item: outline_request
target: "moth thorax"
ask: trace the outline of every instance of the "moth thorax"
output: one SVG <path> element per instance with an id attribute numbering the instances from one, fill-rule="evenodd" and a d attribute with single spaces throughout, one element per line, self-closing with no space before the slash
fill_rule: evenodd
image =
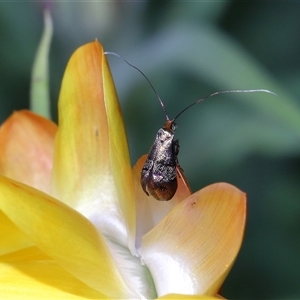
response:
<path id="1" fill-rule="evenodd" d="M 172 140 L 174 136 L 174 134 L 173 133 L 163 128 L 161 128 L 157 133 L 157 140 L 158 140 L 162 143 L 167 142 L 165 141 Z"/>

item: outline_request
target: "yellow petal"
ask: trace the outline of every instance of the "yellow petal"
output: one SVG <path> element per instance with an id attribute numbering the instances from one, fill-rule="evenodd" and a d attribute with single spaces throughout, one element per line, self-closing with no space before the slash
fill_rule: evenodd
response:
<path id="1" fill-rule="evenodd" d="M 33 260 L 48 260 L 51 258 L 48 256 L 38 248 L 35 246 L 30 246 L 32 247 L 27 247 L 11 253 L 3 255 L 0 256 L 0 262 L 6 263 L 19 262 Z"/>
<path id="2" fill-rule="evenodd" d="M 24 261 L 7 264 L 0 263 L 0 291 L 1 299 L 52 299 L 108 299 L 105 295 L 89 287 L 74 277 L 53 261 L 51 260 L 41 260 L 39 261 Z"/>
<path id="3" fill-rule="evenodd" d="M 4 122 L 0 128 L 0 174 L 15 180 L 19 181 L 43 191 L 49 193 L 50 189 L 51 174 L 53 157 L 53 151 L 54 139 L 57 129 L 56 125 L 52 122 L 27 110 L 15 112 Z"/>
<path id="4" fill-rule="evenodd" d="M 114 179 L 114 183 L 116 187 L 117 195 L 118 199 L 114 206 L 116 205 L 121 211 L 123 218 L 124 218 L 127 231 L 127 244 L 133 255 L 137 255 L 135 245 L 136 221 L 136 213 L 134 189 L 129 151 L 125 129 L 121 109 L 118 100 L 114 84 L 105 54 L 104 54 L 102 67 L 103 75 L 104 97 L 106 107 L 109 135 L 110 140 L 109 145 L 110 165 Z"/>
<path id="5" fill-rule="evenodd" d="M 137 225 L 136 244 L 137 248 L 140 248 L 141 242 L 141 238 L 149 231 L 153 228 L 179 203 L 189 196 L 190 196 L 190 191 L 181 177 L 177 177 L 178 183 L 178 187 L 176 192 L 173 198 L 169 201 L 158 201 L 152 197 L 145 194 L 141 187 L 140 181 L 142 168 L 147 157 L 147 155 L 143 155 L 136 163 L 133 169 L 133 176 L 135 191 L 136 198 L 137 216 Z"/>
<path id="6" fill-rule="evenodd" d="M 89 286 L 112 298 L 132 297 L 136 295 L 129 291 L 117 270 L 115 263 L 112 259 L 104 239 L 97 231 L 91 222 L 87 219 L 68 206 L 44 193 L 4 177 L 0 177 L 0 208 L 31 240 L 39 248 L 74 276 Z"/>
<path id="7" fill-rule="evenodd" d="M 1 209 L 0 212 L 0 230 L 1 234 L 0 243 L 0 255 L 1 255 L 15 251 L 32 245 L 32 243 L 24 233 L 9 219 L 8 219 L 6 215 L 2 213 Z"/>
<path id="8" fill-rule="evenodd" d="M 142 257 L 151 273 L 159 296 L 171 293 L 185 294 L 216 295 L 233 263 L 241 245 L 244 230 L 246 214 L 246 203 L 245 194 L 233 186 L 225 183 L 217 183 L 209 186 L 197 192 L 179 204 L 151 231 L 142 240 Z"/>
<path id="9" fill-rule="evenodd" d="M 128 150 L 122 117 L 107 62 L 101 45 L 96 41 L 81 47 L 72 55 L 65 72 L 62 84 L 59 101 L 59 128 L 55 144 L 55 154 L 53 176 L 53 187 L 56 197 L 80 211 L 91 220 L 104 235 L 131 249 L 134 253 L 135 217 L 134 192 Z"/>

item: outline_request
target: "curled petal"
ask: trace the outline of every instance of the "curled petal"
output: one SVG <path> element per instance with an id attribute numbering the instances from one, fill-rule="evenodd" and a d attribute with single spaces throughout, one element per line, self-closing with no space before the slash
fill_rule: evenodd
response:
<path id="1" fill-rule="evenodd" d="M 50 192 L 51 173 L 52 167 L 54 138 L 58 127 L 52 122 L 27 110 L 23 110 L 14 113 L 0 126 L 0 174 L 15 180 L 26 184 L 48 193 Z"/>
<path id="2" fill-rule="evenodd" d="M 83 282 L 90 287 L 112 298 L 133 297 L 137 295 L 130 291 L 122 279 L 108 249 L 105 241 L 90 221 L 68 206 L 44 193 L 4 177 L 0 177 L 0 210 L 10 218 L 18 228 L 22 230 L 34 244 L 59 265 L 65 269 L 75 277 Z"/>
<path id="3" fill-rule="evenodd" d="M 217 183 L 209 186 L 197 192 L 176 206 L 157 226 L 144 236 L 142 243 L 142 257 L 145 263 L 150 270 L 159 296 L 171 293 L 215 296 L 233 264 L 240 247 L 244 231 L 246 212 L 246 203 L 245 194 L 233 186 L 225 183 Z"/>
<path id="4" fill-rule="evenodd" d="M 182 177 L 177 176 L 178 183 L 178 187 L 176 192 L 173 198 L 169 201 L 157 201 L 152 197 L 145 194 L 141 187 L 140 181 L 142 168 L 147 157 L 147 155 L 143 155 L 136 163 L 133 169 L 133 177 L 136 197 L 137 217 L 137 224 L 136 245 L 139 249 L 141 245 L 141 239 L 143 235 L 144 235 L 158 224 L 175 206 L 186 198 L 191 195 L 189 188 L 186 184 Z"/>
<path id="5" fill-rule="evenodd" d="M 117 243 L 130 248 L 135 253 L 134 245 L 135 229 L 135 211 L 133 186 L 127 142 L 121 113 L 114 86 L 102 47 L 98 42 L 94 41 L 81 47 L 72 55 L 65 72 L 62 84 L 59 101 L 59 128 L 55 143 L 55 153 L 53 173 L 53 188 L 55 196 L 81 212 L 93 222 L 107 238 Z"/>

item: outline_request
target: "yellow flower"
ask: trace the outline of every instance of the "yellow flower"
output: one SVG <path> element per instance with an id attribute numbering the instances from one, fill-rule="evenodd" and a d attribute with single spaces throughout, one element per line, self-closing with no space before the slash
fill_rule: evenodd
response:
<path id="1" fill-rule="evenodd" d="M 0 249 L 0 299 L 29 298 L 74 299 L 85 298 L 98 299 L 102 298 L 119 299 L 153 299 L 157 297 L 164 299 L 208 299 L 216 295 L 230 269 L 241 245 L 245 222 L 246 201 L 244 193 L 226 183 L 213 184 L 191 195 L 180 178 L 178 192 L 170 202 L 162 202 L 146 196 L 140 187 L 139 178 L 144 157 L 131 169 L 125 131 L 121 113 L 109 67 L 101 45 L 96 40 L 79 48 L 71 57 L 63 78 L 59 100 L 59 127 L 52 122 L 29 111 L 15 112 L 0 128 L 0 228 L 1 232 Z"/>

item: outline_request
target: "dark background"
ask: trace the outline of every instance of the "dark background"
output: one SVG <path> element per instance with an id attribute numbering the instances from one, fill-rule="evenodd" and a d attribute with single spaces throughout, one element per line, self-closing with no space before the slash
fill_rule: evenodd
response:
<path id="1" fill-rule="evenodd" d="M 256 1 L 196 2 L 154 1 L 132 2 L 50 2 L 54 23 L 54 35 L 50 58 L 52 112 L 56 121 L 59 89 L 64 69 L 71 54 L 77 47 L 96 38 L 104 45 L 106 51 L 116 51 L 145 72 L 164 101 L 171 118 L 192 102 L 215 91 L 231 89 L 248 89 L 265 88 L 277 93 L 277 97 L 266 94 L 233 94 L 214 97 L 192 108 L 178 119 L 177 137 L 181 143 L 179 160 L 194 191 L 214 182 L 223 181 L 231 183 L 248 193 L 248 219 L 244 243 L 236 262 L 222 290 L 223 296 L 233 299 L 300 299 L 300 141 L 300 2 L 260 2 Z M 42 2 L 1 2 L 0 7 L 0 122 L 8 117 L 13 110 L 27 108 L 29 101 L 29 88 L 31 67 L 43 27 Z M 115 57 L 109 57 L 124 116 L 133 164 L 139 156 L 148 152 L 157 130 L 164 122 L 164 115 L 153 92 L 143 77 Z"/>

